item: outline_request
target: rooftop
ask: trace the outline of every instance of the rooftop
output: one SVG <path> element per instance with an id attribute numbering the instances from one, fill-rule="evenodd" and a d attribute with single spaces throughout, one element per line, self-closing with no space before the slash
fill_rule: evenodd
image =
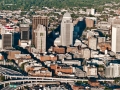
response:
<path id="1" fill-rule="evenodd" d="M 71 17 L 70 13 L 66 12 L 63 17 Z"/>

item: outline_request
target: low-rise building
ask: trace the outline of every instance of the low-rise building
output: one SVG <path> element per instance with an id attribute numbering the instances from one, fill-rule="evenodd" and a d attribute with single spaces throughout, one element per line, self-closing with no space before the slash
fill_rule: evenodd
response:
<path id="1" fill-rule="evenodd" d="M 52 77 L 52 72 L 51 72 L 46 68 L 42 68 L 38 70 L 29 71 L 28 74 L 32 76 L 36 76 L 45 77 Z"/>
<path id="2" fill-rule="evenodd" d="M 52 51 L 58 54 L 64 54 L 66 51 L 67 50 L 63 47 L 54 47 L 53 46 Z"/>
<path id="3" fill-rule="evenodd" d="M 73 53 L 78 51 L 78 48 L 76 47 L 67 47 L 67 52 L 66 50 L 67 54 L 69 52 Z"/>
<path id="4" fill-rule="evenodd" d="M 86 27 L 90 27 L 88 28 L 94 27 L 94 20 L 86 18 L 85 21 L 86 23 Z"/>
<path id="5" fill-rule="evenodd" d="M 106 41 L 105 38 L 106 37 L 98 37 L 98 43 L 104 43 Z"/>
<path id="6" fill-rule="evenodd" d="M 26 59 L 31 59 L 31 58 L 30 54 L 15 54 L 15 59 L 23 58 Z"/>
<path id="7" fill-rule="evenodd" d="M 83 58 L 88 59 L 90 58 L 91 53 L 90 49 L 86 48 L 81 50 L 83 51 L 82 52 Z"/>
<path id="8" fill-rule="evenodd" d="M 80 66 L 81 65 L 81 61 L 77 60 L 66 60 L 62 59 L 62 63 L 64 64 L 71 65 L 76 65 Z"/>
<path id="9" fill-rule="evenodd" d="M 96 50 L 97 48 L 97 38 L 95 38 L 91 37 L 93 38 L 88 38 L 88 45 L 90 49 Z"/>
<path id="10" fill-rule="evenodd" d="M 111 46 L 110 43 L 100 43 L 99 42 L 98 47 L 100 50 L 100 51 L 104 52 L 106 50 L 111 50 Z"/>
<path id="11" fill-rule="evenodd" d="M 73 58 L 78 59 L 83 57 L 82 53 L 80 52 L 76 52 L 78 53 L 73 53 Z"/>
<path id="12" fill-rule="evenodd" d="M 92 66 L 88 65 L 89 66 L 84 66 L 84 70 L 86 73 L 87 77 L 98 77 L 97 73 L 97 69 L 93 64 Z"/>
<path id="13" fill-rule="evenodd" d="M 21 54 L 21 51 L 15 50 L 9 50 L 11 51 L 7 51 L 8 56 L 6 57 L 9 59 L 15 59 L 15 54 Z"/>
<path id="14" fill-rule="evenodd" d="M 68 74 L 72 74 L 74 72 L 74 68 L 71 66 L 60 66 L 56 64 L 51 64 L 50 67 L 53 71 L 54 70 L 56 75 L 60 74 L 59 73 L 59 72 Z"/>
<path id="15" fill-rule="evenodd" d="M 42 55 L 44 56 L 40 55 L 39 59 L 41 59 L 39 60 L 43 62 L 46 61 L 56 61 L 57 60 L 57 56 L 51 55 Z"/>
<path id="16" fill-rule="evenodd" d="M 79 68 L 75 68 L 75 76 L 80 77 L 86 77 L 86 72 L 83 71 Z"/>

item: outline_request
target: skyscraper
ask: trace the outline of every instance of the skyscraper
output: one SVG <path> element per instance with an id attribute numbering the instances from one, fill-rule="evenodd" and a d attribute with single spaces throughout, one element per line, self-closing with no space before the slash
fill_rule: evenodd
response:
<path id="1" fill-rule="evenodd" d="M 38 24 L 44 25 L 47 29 L 48 25 L 48 17 L 47 16 L 43 16 L 35 15 L 34 17 L 33 15 L 32 26 L 32 43 L 34 46 L 35 42 L 35 37 L 34 30 L 37 29 Z"/>
<path id="2" fill-rule="evenodd" d="M 34 30 L 35 34 L 35 45 L 36 49 L 37 49 L 42 53 L 44 53 L 46 50 L 46 27 L 42 25 L 38 24 L 37 28 L 38 29 Z"/>
<path id="3" fill-rule="evenodd" d="M 69 13 L 68 12 L 64 14 L 61 24 L 61 44 L 62 46 L 66 46 L 73 45 L 73 24 L 72 19 Z"/>
<path id="4" fill-rule="evenodd" d="M 2 48 L 5 49 L 12 48 L 13 42 L 13 37 L 12 33 L 8 33 L 10 32 L 3 34 L 2 35 L 2 45 L 3 43 Z"/>
<path id="5" fill-rule="evenodd" d="M 21 40 L 29 40 L 29 24 L 20 24 L 20 28 L 21 36 Z"/>
<path id="6" fill-rule="evenodd" d="M 115 53 L 120 52 L 120 26 L 118 25 L 114 26 L 112 26 L 112 51 Z"/>

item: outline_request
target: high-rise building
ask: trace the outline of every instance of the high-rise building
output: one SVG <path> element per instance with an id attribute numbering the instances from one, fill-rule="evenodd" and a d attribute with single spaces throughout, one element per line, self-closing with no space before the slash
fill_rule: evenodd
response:
<path id="1" fill-rule="evenodd" d="M 73 45 L 73 29 L 74 29 L 73 25 L 72 18 L 68 12 L 64 14 L 61 24 L 61 44 L 62 46 L 66 46 Z"/>
<path id="2" fill-rule="evenodd" d="M 114 63 L 110 63 L 110 65 L 106 67 L 105 71 L 105 75 L 107 78 L 120 77 L 120 64 Z"/>
<path id="3" fill-rule="evenodd" d="M 21 36 L 21 40 L 29 40 L 29 24 L 20 24 L 20 28 Z"/>
<path id="4" fill-rule="evenodd" d="M 120 26 L 116 25 L 118 26 L 112 26 L 112 51 L 115 53 L 120 52 Z"/>
<path id="5" fill-rule="evenodd" d="M 46 50 L 46 27 L 42 25 L 38 24 L 37 28 L 38 29 L 34 30 L 35 34 L 35 45 L 36 49 L 37 49 L 41 52 L 39 53 L 44 53 Z"/>
<path id="6" fill-rule="evenodd" d="M 35 37 L 34 30 L 37 29 L 38 24 L 44 25 L 47 29 L 48 25 L 48 17 L 47 16 L 43 16 L 35 15 L 34 17 L 33 15 L 32 24 L 32 43 L 34 46 L 35 42 Z"/>
<path id="7" fill-rule="evenodd" d="M 13 37 L 12 33 L 8 33 L 10 32 L 3 34 L 2 35 L 2 48 L 5 49 L 12 48 L 13 44 Z"/>

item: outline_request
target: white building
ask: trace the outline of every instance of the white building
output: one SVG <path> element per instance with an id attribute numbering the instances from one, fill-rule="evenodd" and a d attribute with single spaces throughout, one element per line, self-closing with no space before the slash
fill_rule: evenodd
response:
<path id="1" fill-rule="evenodd" d="M 91 11 L 91 15 L 95 15 L 95 9 L 92 8 Z"/>
<path id="2" fill-rule="evenodd" d="M 92 14 L 90 15 L 95 15 L 95 9 L 91 8 L 92 9 L 86 9 L 86 14 L 88 15 Z"/>
<path id="3" fill-rule="evenodd" d="M 34 31 L 35 33 L 35 45 L 36 49 L 37 49 L 42 53 L 44 53 L 46 50 L 46 27 L 42 25 L 39 24 L 37 27 L 38 28 Z"/>
<path id="4" fill-rule="evenodd" d="M 62 46 L 68 46 L 73 44 L 73 28 L 74 30 L 72 19 L 69 13 L 68 12 L 64 14 L 61 24 L 61 42 Z"/>
<path id="5" fill-rule="evenodd" d="M 120 25 L 115 25 L 117 26 L 112 26 L 112 46 L 111 44 L 112 48 L 112 51 L 115 53 L 120 52 Z"/>
<path id="6" fill-rule="evenodd" d="M 110 65 L 106 67 L 105 72 L 105 76 L 109 78 L 118 77 L 120 77 L 120 64 L 114 63 L 110 63 Z"/>

